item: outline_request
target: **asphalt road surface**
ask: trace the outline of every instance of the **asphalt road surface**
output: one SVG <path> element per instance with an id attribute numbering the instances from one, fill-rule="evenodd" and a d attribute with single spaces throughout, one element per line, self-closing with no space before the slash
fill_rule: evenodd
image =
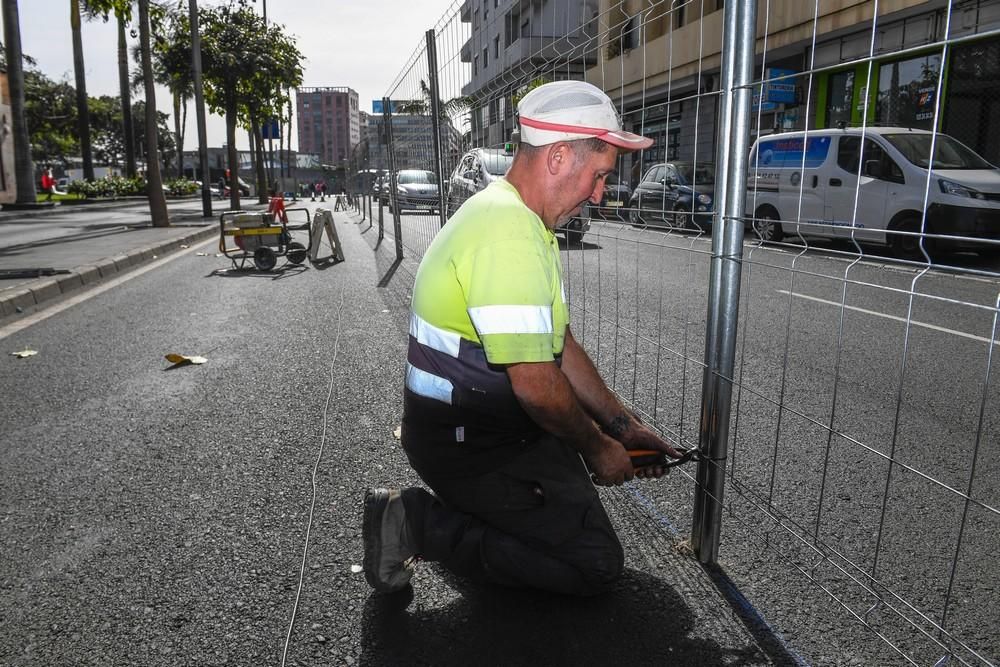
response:
<path id="1" fill-rule="evenodd" d="M 933 664 L 953 650 L 957 663 L 986 664 L 1000 659 L 1000 606 L 997 602 L 997 554 L 1000 550 L 1000 430 L 995 356 L 1000 333 L 993 328 L 1000 291 L 1000 262 L 968 254 L 947 255 L 930 271 L 892 261 L 882 249 L 867 246 L 860 260 L 847 242 L 762 247 L 749 241 L 745 246 L 723 531 L 720 564 L 775 628 L 808 658 L 822 664 Z M 576 337 L 583 341 L 614 388 L 650 420 L 687 446 L 697 446 L 711 249 L 710 237 L 594 221 L 590 233 L 565 243 L 563 257 Z M 646 500 L 671 517 L 681 535 L 690 533 L 693 479 L 686 483 L 642 487 Z M 409 215 L 402 218 L 405 248 L 420 252 L 438 227 L 437 217 Z"/>
<path id="2" fill-rule="evenodd" d="M 932 664 L 947 652 L 934 642 L 950 586 L 946 630 L 965 644 L 955 651 L 968 664 L 997 660 L 997 585 L 996 390 L 986 374 L 997 285 L 975 271 L 919 273 L 878 259 L 853 264 L 827 251 L 747 248 L 719 573 L 709 576 L 688 554 L 694 467 L 659 480 L 602 492 L 626 547 L 628 572 L 617 593 L 585 601 L 468 585 L 429 563 L 419 567 L 412 596 L 373 596 L 360 573 L 360 500 L 366 486 L 416 484 L 393 434 L 400 416 L 400 387 L 414 262 L 439 225 L 435 216 L 402 216 L 405 261 L 395 262 L 390 216 L 386 238 L 337 214 L 346 263 L 284 267 L 275 273 L 234 272 L 209 241 L 15 333 L 0 336 L 5 351 L 38 350 L 33 358 L 2 357 L 1 510 L 0 664 L 112 664 L 292 664 L 857 664 Z M 706 239 L 597 223 L 584 239 L 569 244 L 563 256 L 576 336 L 588 347 L 609 382 L 646 417 L 685 445 L 697 442 L 710 245 Z M 207 364 L 172 368 L 162 357 L 169 352 L 205 356 Z"/>
<path id="3" fill-rule="evenodd" d="M 650 483 L 604 492 L 609 509 L 626 545 L 628 572 L 615 594 L 582 600 L 472 586 L 427 563 L 419 567 L 412 596 L 373 596 L 359 571 L 361 502 L 366 486 L 416 484 L 393 433 L 399 422 L 413 260 L 395 264 L 392 239 L 377 243 L 377 230 L 337 215 L 346 262 L 279 268 L 275 273 L 237 272 L 214 253 L 215 238 L 138 270 L 92 296 L 39 311 L 36 322 L 15 332 L 2 327 L 0 466 L 0 665 L 275 665 L 498 664 L 794 664 L 797 659 L 736 597 L 724 598 L 725 577 L 710 577 L 683 549 L 664 510 L 646 501 Z M 163 354 L 203 355 L 206 364 L 172 367 Z M 39 354 L 21 360 L 7 353 L 31 348 Z M 660 483 L 689 486 L 682 475 Z"/>

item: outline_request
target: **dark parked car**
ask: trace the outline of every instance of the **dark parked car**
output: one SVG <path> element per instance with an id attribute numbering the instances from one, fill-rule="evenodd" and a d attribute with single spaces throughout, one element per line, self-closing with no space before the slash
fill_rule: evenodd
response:
<path id="1" fill-rule="evenodd" d="M 486 188 L 489 184 L 505 175 L 512 164 L 513 154 L 500 149 L 474 148 L 466 153 L 459 162 L 451 176 L 448 183 L 447 212 L 449 217 L 472 195 Z"/>
<path id="2" fill-rule="evenodd" d="M 394 179 L 396 186 L 396 199 L 400 212 L 407 210 L 419 210 L 433 212 L 440 208 L 439 199 L 439 188 L 437 176 L 433 171 L 409 169 L 399 171 Z M 389 205 L 391 211 L 392 203 L 390 198 Z"/>
<path id="3" fill-rule="evenodd" d="M 688 162 L 668 162 L 655 165 L 649 168 L 631 197 L 629 205 L 629 221 L 634 225 L 654 225 L 677 229 L 704 230 L 711 225 L 714 206 L 715 169 L 713 164 L 707 163 L 696 164 Z"/>

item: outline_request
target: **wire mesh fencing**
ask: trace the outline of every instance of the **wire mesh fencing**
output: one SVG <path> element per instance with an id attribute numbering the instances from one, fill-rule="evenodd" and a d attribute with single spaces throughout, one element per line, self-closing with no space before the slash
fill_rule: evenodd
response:
<path id="1" fill-rule="evenodd" d="M 719 511 L 718 543 L 707 551 L 772 627 L 806 660 L 826 664 L 993 664 L 1000 655 L 998 446 L 995 365 L 1000 278 L 1000 140 L 993 117 L 1000 100 L 1000 1 L 922 2 L 649 0 L 468 0 L 456 2 L 419 44 L 388 90 L 379 136 L 389 174 L 378 191 L 395 218 L 384 228 L 402 254 L 417 262 L 451 212 L 510 168 L 518 100 L 544 81 L 581 78 L 603 89 L 616 104 L 625 128 L 655 140 L 647 151 L 621 155 L 603 195 L 560 232 L 573 330 L 615 392 L 647 422 L 686 447 L 718 447 L 722 457 L 657 484 L 636 484 L 616 497 L 652 508 L 700 545 L 706 506 Z"/>

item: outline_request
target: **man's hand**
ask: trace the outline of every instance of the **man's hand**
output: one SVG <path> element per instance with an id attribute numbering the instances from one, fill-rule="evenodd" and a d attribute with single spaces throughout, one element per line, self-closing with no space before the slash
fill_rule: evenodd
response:
<path id="1" fill-rule="evenodd" d="M 682 457 L 682 453 L 678 451 L 647 426 L 627 413 L 623 412 L 604 428 L 606 433 L 614 437 L 623 445 L 626 450 L 650 450 L 663 452 L 671 458 L 678 459 Z M 669 472 L 669 468 L 653 465 L 636 469 L 635 476 L 641 478 L 657 478 L 661 477 Z"/>
<path id="2" fill-rule="evenodd" d="M 606 486 L 616 486 L 632 479 L 637 472 L 633 467 L 630 459 L 625 449 L 620 442 L 603 434 L 598 434 L 599 442 L 584 453 L 584 457 L 592 474 L 595 484 Z"/>

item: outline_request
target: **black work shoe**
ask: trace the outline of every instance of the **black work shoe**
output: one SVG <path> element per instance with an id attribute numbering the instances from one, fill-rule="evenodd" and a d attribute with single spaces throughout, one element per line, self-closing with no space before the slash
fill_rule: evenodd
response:
<path id="1" fill-rule="evenodd" d="M 406 513 L 400 490 L 368 489 L 364 501 L 363 530 L 364 554 L 363 566 L 367 582 L 378 591 L 387 593 L 400 590 L 406 587 L 413 573 L 413 567 L 417 559 L 416 549 L 407 526 Z"/>

